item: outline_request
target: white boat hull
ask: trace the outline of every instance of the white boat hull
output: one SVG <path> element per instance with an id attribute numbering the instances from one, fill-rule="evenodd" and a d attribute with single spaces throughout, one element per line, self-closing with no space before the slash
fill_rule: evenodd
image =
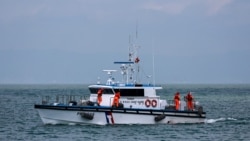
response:
<path id="1" fill-rule="evenodd" d="M 113 124 L 164 124 L 187 123 L 205 123 L 205 112 L 201 115 L 196 114 L 198 113 L 192 112 L 170 111 L 143 110 L 125 109 L 102 108 L 95 108 L 93 107 L 89 109 L 85 107 L 79 107 L 75 109 L 69 106 L 64 109 L 58 108 L 52 106 L 48 107 L 41 107 L 43 108 L 39 107 L 35 107 L 38 111 L 41 118 L 44 124 L 96 124 L 100 125 Z M 80 114 L 91 114 L 93 115 L 92 119 L 86 118 Z M 155 118 L 160 116 L 164 116 L 157 121 L 156 122 Z M 76 110 L 80 108 L 82 110 Z"/>

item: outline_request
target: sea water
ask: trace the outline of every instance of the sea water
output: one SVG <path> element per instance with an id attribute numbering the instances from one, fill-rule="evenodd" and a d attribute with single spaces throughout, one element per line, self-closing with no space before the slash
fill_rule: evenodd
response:
<path id="1" fill-rule="evenodd" d="M 206 141 L 223 140 L 250 140 L 250 85 L 246 84 L 210 85 L 176 85 L 173 84 L 169 85 L 162 85 L 164 89 L 159 91 L 159 95 L 163 98 L 170 100 L 173 99 L 174 93 L 179 90 L 182 99 L 190 90 L 194 97 L 199 103 L 203 105 L 203 109 L 207 112 L 207 118 L 205 124 L 173 124 L 141 125 L 107 125 L 103 126 L 97 125 L 76 125 L 72 124 L 68 125 L 44 125 L 41 120 L 37 112 L 34 108 L 34 103 L 40 103 L 43 96 L 49 95 L 51 96 L 60 94 L 65 95 L 80 95 L 87 96 L 89 93 L 86 85 L 0 85 L 0 141 L 11 140 L 60 141 L 101 141 L 105 140 L 112 141 L 120 141 L 147 140 L 151 141 L 188 140 Z"/>

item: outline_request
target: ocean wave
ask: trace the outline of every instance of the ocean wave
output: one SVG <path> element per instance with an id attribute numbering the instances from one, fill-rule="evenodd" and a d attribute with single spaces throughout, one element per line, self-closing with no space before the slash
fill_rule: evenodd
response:
<path id="1" fill-rule="evenodd" d="M 211 119 L 207 119 L 206 118 L 205 123 L 213 123 L 223 121 L 233 121 L 238 120 L 230 117 L 229 118 L 225 118 Z"/>

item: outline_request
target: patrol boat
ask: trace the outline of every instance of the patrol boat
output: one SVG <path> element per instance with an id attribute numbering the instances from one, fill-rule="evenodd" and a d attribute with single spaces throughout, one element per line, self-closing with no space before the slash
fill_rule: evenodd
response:
<path id="1" fill-rule="evenodd" d="M 205 123 L 206 114 L 203 110 L 203 108 L 197 101 L 193 101 L 194 108 L 191 110 L 187 110 L 187 101 L 180 101 L 180 106 L 177 110 L 173 101 L 174 100 L 168 100 L 162 99 L 157 95 L 157 91 L 163 89 L 162 86 L 158 86 L 154 84 L 146 83 L 145 84 L 141 83 L 136 79 L 140 72 L 140 60 L 137 54 L 138 46 L 131 44 L 129 48 L 129 57 L 128 61 L 113 62 L 120 65 L 122 79 L 120 82 L 115 80 L 113 74 L 117 72 L 117 70 L 102 70 L 108 74 L 106 83 L 102 83 L 99 81 L 95 84 L 88 86 L 90 93 L 88 98 L 85 97 L 86 94 L 79 96 L 75 96 L 71 95 L 67 96 L 63 95 L 57 95 L 54 99 L 49 96 L 43 97 L 40 104 L 35 104 L 34 107 L 38 112 L 44 124 L 96 124 L 100 125 L 115 124 L 165 124 L 188 123 Z M 120 93 L 119 106 L 112 106 L 115 95 L 118 90 Z M 97 102 L 98 98 L 98 90 L 102 89 L 102 100 L 99 105 Z"/>

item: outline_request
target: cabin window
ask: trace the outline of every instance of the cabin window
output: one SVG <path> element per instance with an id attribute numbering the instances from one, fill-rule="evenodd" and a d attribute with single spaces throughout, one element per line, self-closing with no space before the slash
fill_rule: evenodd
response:
<path id="1" fill-rule="evenodd" d="M 90 93 L 94 94 L 98 94 L 97 93 L 100 88 L 89 88 L 90 92 Z M 113 94 L 113 93 L 112 89 L 110 89 L 104 88 L 103 94 Z"/>
<path id="2" fill-rule="evenodd" d="M 123 96 L 134 96 L 132 97 L 137 96 L 144 96 L 144 89 L 115 89 L 115 92 L 120 90 L 120 95 Z"/>

